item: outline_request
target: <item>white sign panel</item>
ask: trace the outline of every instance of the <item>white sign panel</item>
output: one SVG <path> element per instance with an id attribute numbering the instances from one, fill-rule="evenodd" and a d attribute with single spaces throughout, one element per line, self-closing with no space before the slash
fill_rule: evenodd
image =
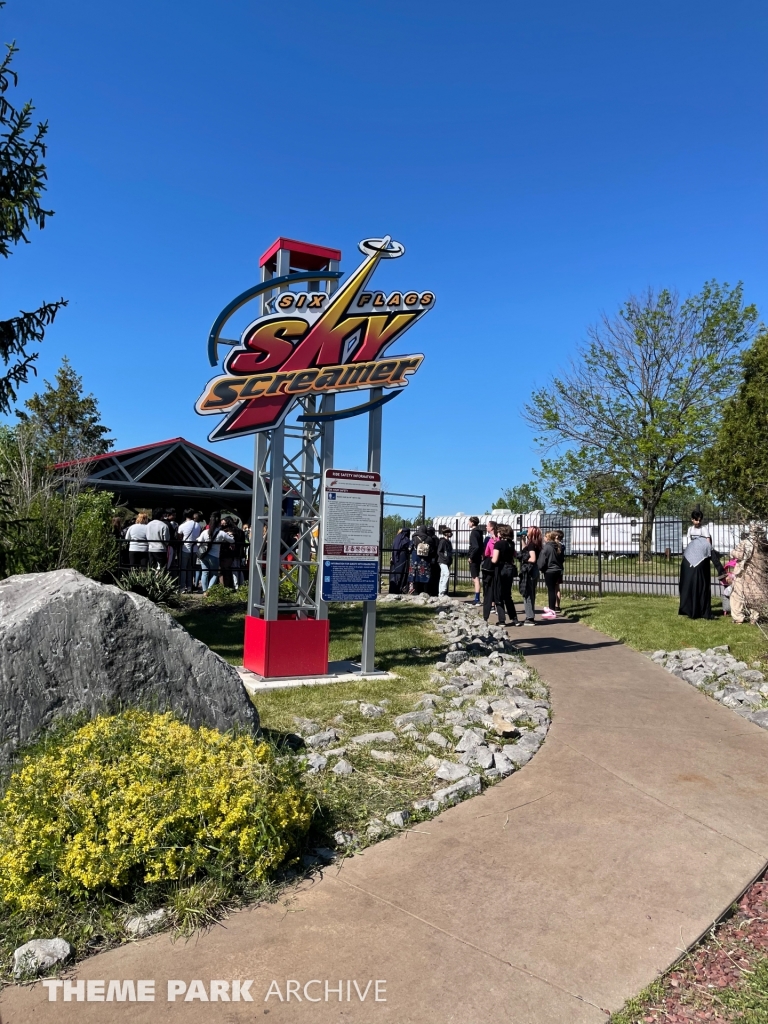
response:
<path id="1" fill-rule="evenodd" d="M 333 469 L 325 471 L 323 483 L 322 518 L 320 557 L 322 573 L 322 599 L 326 601 L 352 601 L 375 600 L 378 592 L 379 547 L 381 524 L 381 479 L 379 474 Z"/>

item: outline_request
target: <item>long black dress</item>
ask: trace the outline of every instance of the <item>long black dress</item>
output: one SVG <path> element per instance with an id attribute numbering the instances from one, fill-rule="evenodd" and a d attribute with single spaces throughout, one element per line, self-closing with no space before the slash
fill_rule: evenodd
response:
<path id="1" fill-rule="evenodd" d="M 681 564 L 679 586 L 680 598 L 679 615 L 685 615 L 692 619 L 712 619 L 711 598 L 711 574 L 710 563 L 714 565 L 718 575 L 722 577 L 724 570 L 717 554 L 706 537 L 694 537 L 686 547 Z"/>
<path id="2" fill-rule="evenodd" d="M 390 566 L 389 583 L 389 593 L 396 594 L 407 592 L 408 586 L 408 575 L 411 549 L 410 530 L 404 529 L 399 531 L 394 541 Z"/>

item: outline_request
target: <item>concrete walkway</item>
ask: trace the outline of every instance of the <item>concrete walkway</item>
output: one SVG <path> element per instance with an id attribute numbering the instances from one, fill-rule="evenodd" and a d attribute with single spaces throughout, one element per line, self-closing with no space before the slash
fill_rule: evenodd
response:
<path id="1" fill-rule="evenodd" d="M 238 1022 L 264 1018 L 274 1022 L 386 1021 L 400 1024 L 598 1024 L 663 970 L 723 912 L 768 861 L 768 734 L 610 638 L 575 623 L 563 622 L 510 631 L 552 690 L 554 721 L 544 746 L 529 765 L 488 792 L 367 851 L 302 888 L 290 903 L 246 911 L 187 943 L 160 936 L 94 957 L 77 968 L 77 979 L 156 979 L 156 1003 L 49 1003 L 42 987 L 7 989 L 0 999 L 2 1024 L 128 1021 Z M 168 979 L 252 979 L 253 1003 L 165 1002 Z M 330 981 L 330 1000 L 326 1003 L 322 985 L 309 986 L 308 994 L 321 1002 L 264 1000 L 273 979 L 286 997 L 286 979 Z M 359 1000 L 353 982 L 364 992 L 368 979 L 385 981 L 385 1001 Z"/>

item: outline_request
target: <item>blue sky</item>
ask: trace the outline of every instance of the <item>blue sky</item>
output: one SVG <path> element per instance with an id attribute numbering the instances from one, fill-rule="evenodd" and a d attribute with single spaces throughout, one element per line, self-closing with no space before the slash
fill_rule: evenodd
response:
<path id="1" fill-rule="evenodd" d="M 64 295 L 71 300 L 41 346 L 40 377 L 51 378 L 65 353 L 96 397 L 120 448 L 180 435 L 204 445 L 213 422 L 194 415 L 193 404 L 211 374 L 204 351 L 210 322 L 229 300 L 258 278 L 258 257 L 279 234 L 343 249 L 343 270 L 358 265 L 357 240 L 388 233 L 406 245 L 406 255 L 378 271 L 377 284 L 434 290 L 437 305 L 396 348 L 426 353 L 425 365 L 384 415 L 383 476 L 390 490 L 426 492 L 431 514 L 486 510 L 503 487 L 528 480 L 538 457 L 518 412 L 530 389 L 558 370 L 602 310 L 613 312 L 628 293 L 653 285 L 696 291 L 706 279 L 745 283 L 746 295 L 766 316 L 766 68 L 768 9 L 760 0 L 534 4 L 325 0 L 277 5 L 255 0 L 137 0 L 126 6 L 83 0 L 10 0 L 0 15 L 3 41 L 18 40 L 19 100 L 32 96 L 39 116 L 50 120 L 48 201 L 57 215 L 3 266 L 2 316 Z M 352 420 L 339 430 L 337 464 L 359 468 L 366 454 L 362 420 Z M 226 456 L 248 464 L 253 442 L 245 438 L 216 446 Z"/>

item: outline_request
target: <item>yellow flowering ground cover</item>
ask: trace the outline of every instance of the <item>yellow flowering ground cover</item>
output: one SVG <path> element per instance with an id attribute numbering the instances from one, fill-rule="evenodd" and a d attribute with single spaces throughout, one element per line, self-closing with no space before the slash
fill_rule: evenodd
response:
<path id="1" fill-rule="evenodd" d="M 63 905 L 87 905 L 89 899 L 109 897 L 115 906 L 150 900 L 153 891 L 166 903 L 171 892 L 213 881 L 222 893 L 233 882 L 260 883 L 297 850 L 312 820 L 312 802 L 289 758 L 280 758 L 268 744 L 246 735 L 223 734 L 209 728 L 192 728 L 170 715 L 129 710 L 116 715 L 100 717 L 67 732 L 54 733 L 30 750 L 8 778 L 0 802 L 0 898 L 10 914 L 33 925 L 48 915 L 56 915 Z"/>

